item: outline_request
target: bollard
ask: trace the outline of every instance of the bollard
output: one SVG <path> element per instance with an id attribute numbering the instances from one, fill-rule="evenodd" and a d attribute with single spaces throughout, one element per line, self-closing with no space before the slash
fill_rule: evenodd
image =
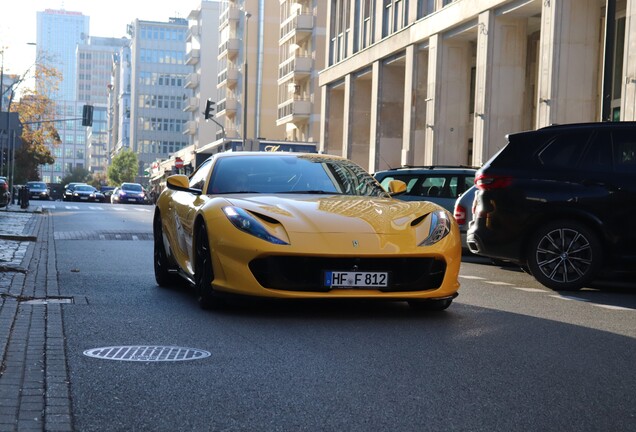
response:
<path id="1" fill-rule="evenodd" d="M 20 207 L 21 209 L 25 209 L 29 207 L 29 192 L 27 186 L 22 186 L 24 187 L 21 187 L 19 192 L 20 198 Z"/>

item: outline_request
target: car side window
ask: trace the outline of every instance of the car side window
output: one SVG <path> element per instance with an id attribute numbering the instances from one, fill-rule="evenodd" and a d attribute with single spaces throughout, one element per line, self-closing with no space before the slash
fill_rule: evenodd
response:
<path id="1" fill-rule="evenodd" d="M 189 187 L 192 188 L 202 190 L 205 184 L 206 179 L 208 178 L 211 166 L 211 161 L 207 160 L 192 174 L 189 180 Z"/>
<path id="2" fill-rule="evenodd" d="M 624 131 L 613 132 L 613 138 L 614 144 L 613 148 L 614 158 L 614 164 L 616 172 L 636 174 L 636 138 Z"/>
<path id="3" fill-rule="evenodd" d="M 581 132 L 559 134 L 555 137 L 539 152 L 538 157 L 540 164 L 548 168 L 570 168 L 576 166 L 581 155 L 581 151 L 584 147 L 589 137 L 589 133 Z"/>
<path id="4" fill-rule="evenodd" d="M 581 161 L 579 168 L 584 171 L 599 172 L 610 172 L 612 169 L 612 144 L 610 135 L 606 133 L 600 133 L 602 134 L 597 134 L 590 144 Z"/>

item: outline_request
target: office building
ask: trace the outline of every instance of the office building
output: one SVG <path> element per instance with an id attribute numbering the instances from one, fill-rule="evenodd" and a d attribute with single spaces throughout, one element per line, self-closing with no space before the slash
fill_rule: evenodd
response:
<path id="1" fill-rule="evenodd" d="M 137 155 L 140 163 L 139 176 L 157 159 L 165 159 L 171 154 L 189 145 L 189 136 L 183 134 L 186 124 L 190 118 L 189 113 L 183 110 L 192 96 L 192 90 L 185 87 L 186 79 L 192 68 L 186 64 L 186 34 L 188 30 L 188 21 L 183 18 L 171 18 L 166 22 L 144 21 L 137 19 L 127 28 L 131 39 L 131 90 L 130 113 L 130 146 Z"/>
<path id="2" fill-rule="evenodd" d="M 42 80 L 36 80 L 36 90 L 52 99 L 57 104 L 52 118 L 61 120 L 55 124 L 62 142 L 60 146 L 51 146 L 51 151 L 57 161 L 52 165 L 45 165 L 41 167 L 41 177 L 43 181 L 51 183 L 58 183 L 75 168 L 86 168 L 86 128 L 81 126 L 81 122 L 73 119 L 81 119 L 83 104 L 77 102 L 77 45 L 88 41 L 89 29 L 89 17 L 79 12 L 48 9 L 42 12 L 37 12 L 37 56 L 38 62 L 46 64 L 59 70 L 62 75 L 62 79 L 57 89 L 49 87 L 47 82 Z"/>
<path id="3" fill-rule="evenodd" d="M 505 145 L 507 133 L 563 123 L 609 120 L 634 120 L 636 116 L 636 33 L 635 29 L 636 1 L 594 0 L 454 0 L 407 1 L 397 0 L 330 0 L 327 6 L 329 19 L 327 65 L 320 75 L 322 103 L 321 149 L 325 152 L 347 156 L 371 171 L 403 165 L 464 164 L 479 166 Z"/>

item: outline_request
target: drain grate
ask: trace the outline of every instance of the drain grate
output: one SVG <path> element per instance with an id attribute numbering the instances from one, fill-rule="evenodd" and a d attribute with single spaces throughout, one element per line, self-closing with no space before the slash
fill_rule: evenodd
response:
<path id="1" fill-rule="evenodd" d="M 197 349 L 172 346 L 158 346 L 143 345 L 139 346 L 116 346 L 96 348 L 86 350 L 83 354 L 89 357 L 112 360 L 127 361 L 151 362 L 172 361 L 178 361 L 195 360 L 208 357 L 212 354 L 208 351 Z"/>

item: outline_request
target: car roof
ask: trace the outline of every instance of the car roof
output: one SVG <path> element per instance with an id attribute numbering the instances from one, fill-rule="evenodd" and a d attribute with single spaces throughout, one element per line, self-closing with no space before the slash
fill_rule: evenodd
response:
<path id="1" fill-rule="evenodd" d="M 432 166 L 404 166 L 396 168 L 393 168 L 376 172 L 374 175 L 381 174 L 393 173 L 424 174 L 433 172 L 441 174 L 456 173 L 473 174 L 480 168 L 476 167 L 459 165 L 436 165 Z"/>

